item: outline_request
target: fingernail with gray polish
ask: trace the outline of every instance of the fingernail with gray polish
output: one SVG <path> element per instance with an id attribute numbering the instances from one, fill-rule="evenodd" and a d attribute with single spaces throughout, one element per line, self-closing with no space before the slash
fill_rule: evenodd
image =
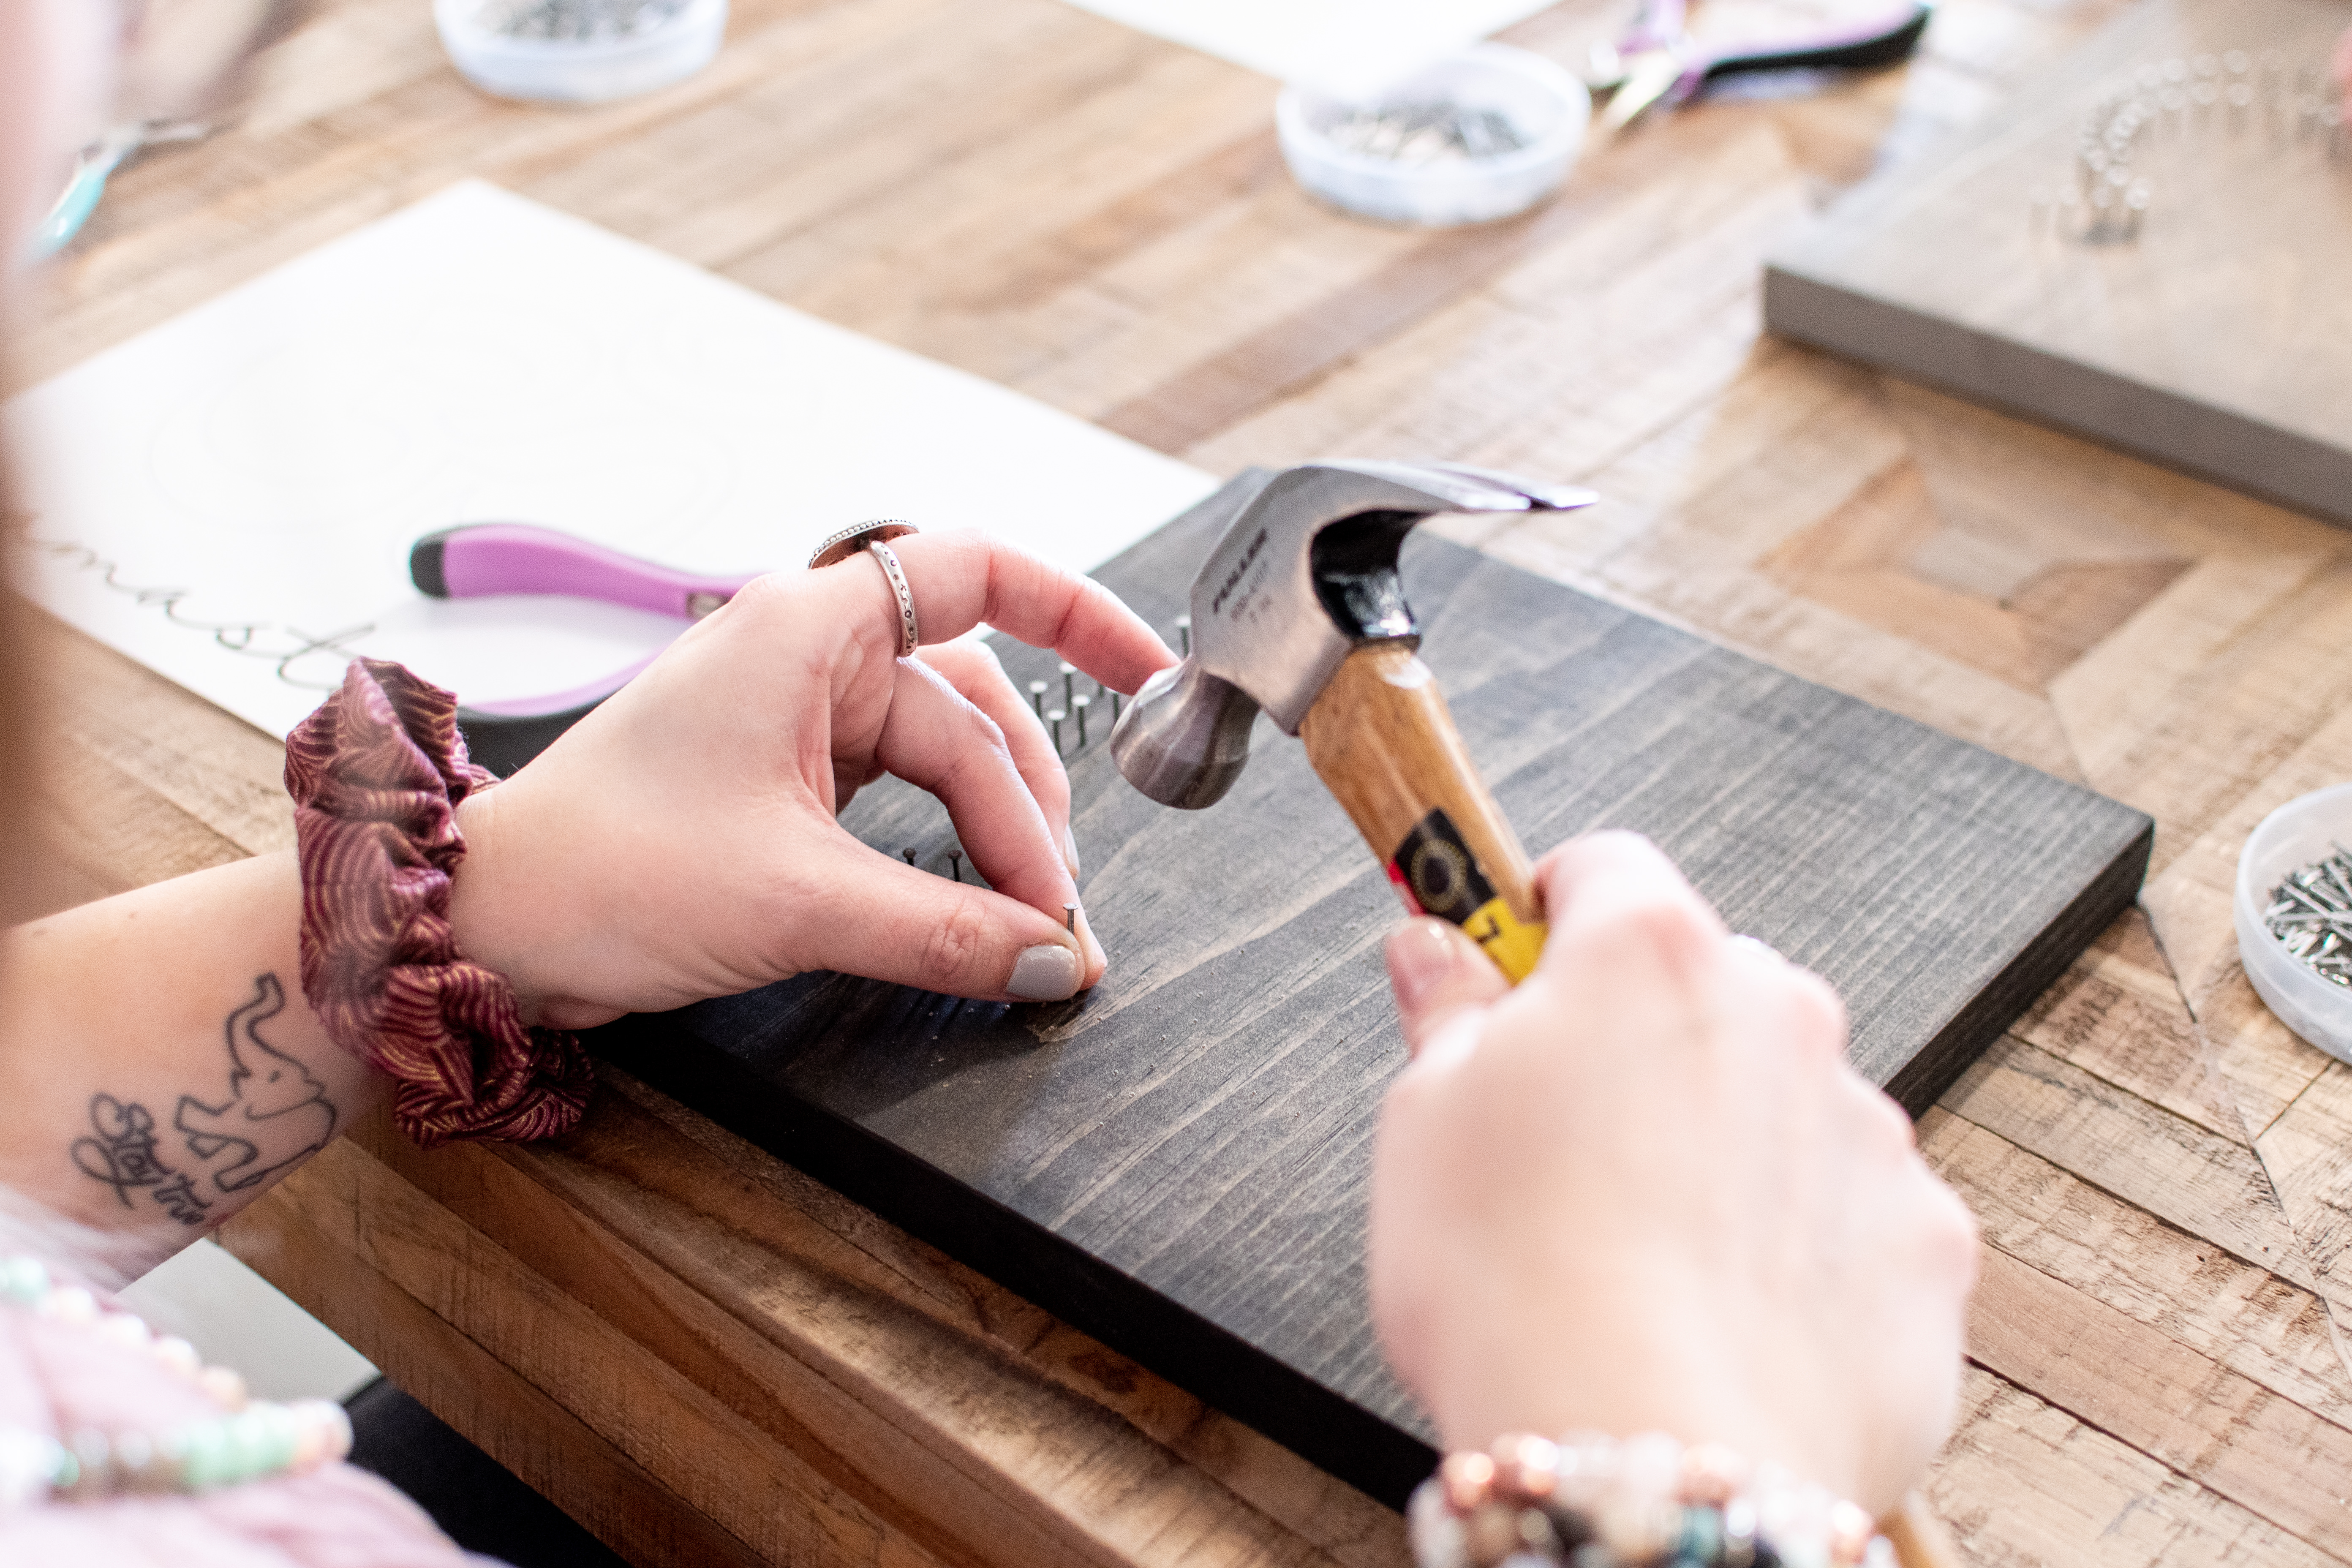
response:
<path id="1" fill-rule="evenodd" d="M 1010 994 L 1028 1001 L 1059 1001 L 1074 996 L 1079 988 L 1082 970 L 1077 953 L 1061 944 L 1041 944 L 1025 949 L 1020 953 L 1005 988 Z"/>

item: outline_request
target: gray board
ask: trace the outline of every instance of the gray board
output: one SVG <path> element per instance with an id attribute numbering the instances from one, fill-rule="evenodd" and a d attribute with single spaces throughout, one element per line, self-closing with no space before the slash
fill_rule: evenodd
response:
<path id="1" fill-rule="evenodd" d="M 1112 962 L 1100 988 L 1066 1005 L 976 1004 L 841 975 L 817 974 L 592 1034 L 594 1049 L 1376 1497 L 1396 1503 L 1432 1464 L 1431 1428 L 1384 1368 L 1369 1322 L 1363 1268 L 1366 1183 L 1380 1095 L 1404 1058 L 1379 947 L 1401 910 L 1384 874 L 1292 741 L 1261 719 L 1250 765 L 1226 800 L 1198 814 L 1160 808 L 1124 784 L 1095 729 L 1069 764 L 1087 910 Z M 2150 819 L 2114 802 L 1676 630 L 1434 538 L 1414 539 L 1403 576 L 1465 738 L 1533 852 L 1603 825 L 1641 830 L 1661 842 L 1731 922 L 1831 978 L 1849 1002 L 1856 1066 L 1917 1113 L 2135 898 L 2152 845 Z M 1157 626 L 1171 626 L 1208 545 L 1263 474 L 1246 475 L 1108 564 L 1098 575 Z M 950 825 L 931 797 L 888 779 L 857 796 L 841 820 L 866 842 L 947 875 Z M 1009 643 L 1000 649 L 1016 681 L 1054 675 L 1055 658 Z"/>
<path id="2" fill-rule="evenodd" d="M 2336 0 L 2143 0 L 1951 142 L 1873 177 L 1768 259 L 1764 324 L 1779 334 L 2089 437 L 2150 459 L 2340 523 L 2352 521 L 2352 137 L 2297 129 L 2285 103 L 2326 60 L 2352 10 Z M 2034 195 L 2080 186 L 2076 140 L 2102 94 L 2147 67 L 2226 54 L 2276 55 L 2287 68 L 2274 78 L 2252 65 L 2253 109 L 2161 111 L 2133 146 L 2130 167 L 2151 184 L 2152 202 L 2137 239 L 2095 242 L 2066 237 L 2055 215 L 2037 219 Z"/>

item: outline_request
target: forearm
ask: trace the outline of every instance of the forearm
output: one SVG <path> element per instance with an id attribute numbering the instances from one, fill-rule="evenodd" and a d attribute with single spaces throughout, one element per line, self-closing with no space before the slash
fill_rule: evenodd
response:
<path id="1" fill-rule="evenodd" d="M 76 909 L 7 933 L 0 1002 L 0 1182 L 69 1219 L 136 1237 L 156 1261 L 248 1204 L 378 1102 L 386 1080 L 331 1043 L 300 993 L 298 937 L 302 886 L 290 851 L 199 872 Z"/>

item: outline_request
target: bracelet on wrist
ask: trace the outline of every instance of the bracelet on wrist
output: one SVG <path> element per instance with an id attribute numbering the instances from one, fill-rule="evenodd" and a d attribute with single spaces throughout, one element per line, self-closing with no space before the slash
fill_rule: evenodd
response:
<path id="1" fill-rule="evenodd" d="M 1552 1563 L 1580 1568 L 1630 1568 L 1654 1563 L 1693 1568 L 1893 1568 L 1895 1552 L 1864 1509 L 1771 1467 L 1754 1466 L 1719 1444 L 1685 1446 L 1668 1434 L 1652 1434 L 1623 1439 L 1581 1432 L 1554 1439 L 1527 1434 L 1507 1435 L 1488 1451 L 1453 1453 L 1412 1495 L 1406 1516 L 1418 1568 L 1532 1568 Z"/>

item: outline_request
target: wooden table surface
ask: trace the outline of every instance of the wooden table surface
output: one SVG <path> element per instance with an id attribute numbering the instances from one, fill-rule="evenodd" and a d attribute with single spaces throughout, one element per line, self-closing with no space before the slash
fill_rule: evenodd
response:
<path id="1" fill-rule="evenodd" d="M 1456 530 L 1456 537 L 2131 803 L 2159 824 L 2145 899 L 1920 1123 L 1924 1148 L 1981 1216 L 1986 1241 L 1961 1419 L 1928 1492 L 1975 1562 L 2352 1561 L 2352 1381 L 2328 1315 L 2352 1304 L 2352 1071 L 2288 1037 L 2253 998 L 2233 957 L 2229 887 L 2242 836 L 2273 805 L 2352 771 L 2352 534 L 1759 335 L 1760 256 L 1840 187 L 1998 103 L 2011 84 L 2119 9 L 2098 0 L 1948 0 L 1910 68 L 1806 95 L 1709 101 L 1608 148 L 1545 210 L 1490 228 L 1432 235 L 1350 222 L 1304 199 L 1279 163 L 1268 81 L 1046 0 L 740 0 L 720 60 L 674 90 L 599 111 L 534 111 L 478 98 L 445 64 L 422 0 L 341 0 L 281 53 L 259 112 L 238 132 L 126 170 L 19 341 L 10 384 L 22 386 L 458 177 L 476 174 L 664 248 L 827 319 L 985 375 L 1215 471 L 1339 454 L 1450 457 L 1589 483 L 1608 498 L 1592 512 Z M 378 1129 L 332 1147 L 223 1237 L 454 1424 L 639 1563 L 1398 1564 L 1404 1555 L 1394 1515 L 658 1096 L 613 1078 L 581 1131 L 545 1146 L 417 1154 Z M 58 854 L 57 905 L 291 842 L 275 742 L 53 625 L 42 639 L 68 674 L 37 824 Z M 1570 62 L 1620 8 L 1572 0 L 1509 36 Z"/>

